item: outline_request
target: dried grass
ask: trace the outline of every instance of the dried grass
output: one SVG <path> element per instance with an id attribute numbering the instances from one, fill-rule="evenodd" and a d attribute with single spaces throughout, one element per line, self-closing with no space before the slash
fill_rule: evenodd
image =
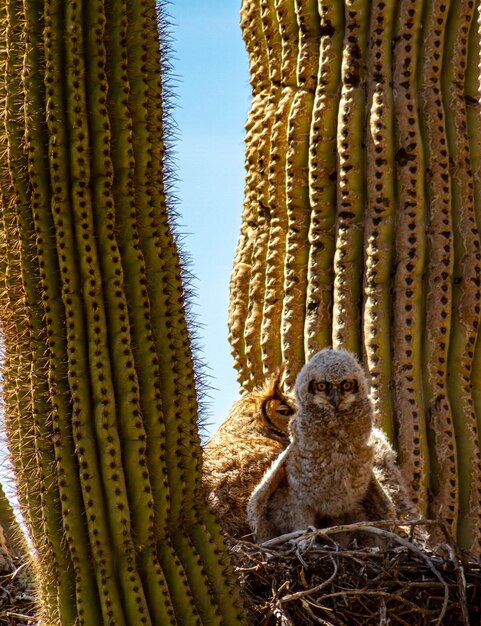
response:
<path id="1" fill-rule="evenodd" d="M 267 542 L 261 546 L 242 541 L 231 542 L 231 550 L 249 613 L 249 624 L 267 626 L 300 626 L 318 624 L 326 626 L 443 625 L 476 625 L 481 623 L 481 562 L 464 558 L 455 547 L 442 524 L 426 521 L 397 526 L 391 522 L 365 523 L 289 534 Z M 362 537 L 384 539 L 386 548 L 357 546 L 344 548 L 336 542 L 336 534 L 348 532 L 356 532 L 361 545 Z M 411 534 L 421 528 L 441 532 L 444 540 L 434 551 L 425 546 L 415 545 Z"/>
<path id="2" fill-rule="evenodd" d="M 19 559 L 15 559 L 15 567 L 14 571 L 0 575 L 0 626 L 34 626 L 37 621 L 35 616 L 36 610 L 36 604 L 34 594 L 32 576 L 27 564 L 22 564 Z"/>

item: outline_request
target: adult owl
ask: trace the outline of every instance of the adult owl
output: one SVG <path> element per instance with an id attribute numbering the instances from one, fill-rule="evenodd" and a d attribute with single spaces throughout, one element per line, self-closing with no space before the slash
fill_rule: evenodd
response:
<path id="1" fill-rule="evenodd" d="M 250 534 L 246 513 L 246 505 L 254 487 L 258 484 L 266 470 L 289 443 L 288 432 L 288 423 L 295 410 L 294 401 L 282 392 L 280 383 L 283 372 L 278 372 L 269 379 L 264 386 L 246 394 L 234 403 L 227 417 L 204 449 L 203 484 L 205 494 L 209 503 L 224 531 L 230 535 L 239 538 Z"/>
<path id="2" fill-rule="evenodd" d="M 275 536 L 311 526 L 322 527 L 367 520 L 396 519 L 396 512 L 393 502 L 382 486 L 374 470 L 375 452 L 372 437 L 373 413 L 368 394 L 368 387 L 364 371 L 354 356 L 345 350 L 324 349 L 317 353 L 301 370 L 296 380 L 295 390 L 297 411 L 289 426 L 291 442 L 266 473 L 248 503 L 248 521 L 259 543 Z"/>

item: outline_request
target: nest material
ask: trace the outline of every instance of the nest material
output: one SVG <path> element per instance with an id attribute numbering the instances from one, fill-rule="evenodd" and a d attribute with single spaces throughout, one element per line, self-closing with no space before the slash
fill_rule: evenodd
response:
<path id="1" fill-rule="evenodd" d="M 429 522 L 405 524 L 401 527 L 388 522 L 358 524 L 289 534 L 270 541 L 260 546 L 247 542 L 232 542 L 231 549 L 247 606 L 250 624 L 266 626 L 301 626 L 315 624 L 330 626 L 406 625 L 411 626 L 436 624 L 464 626 L 481 624 L 481 563 L 463 558 L 439 523 Z M 406 527 L 417 530 L 422 523 L 422 528 L 442 530 L 445 540 L 436 547 L 436 551 L 416 545 L 405 533 Z M 383 539 L 386 547 L 341 547 L 335 540 L 337 534 L 355 531 L 360 545 L 362 537 Z"/>
<path id="2" fill-rule="evenodd" d="M 22 563 L 20 559 L 15 558 L 13 563 L 14 567 L 13 571 L 4 573 L 0 571 L 0 626 L 33 626 L 37 623 L 36 614 L 36 604 L 31 571 L 27 563 Z"/>

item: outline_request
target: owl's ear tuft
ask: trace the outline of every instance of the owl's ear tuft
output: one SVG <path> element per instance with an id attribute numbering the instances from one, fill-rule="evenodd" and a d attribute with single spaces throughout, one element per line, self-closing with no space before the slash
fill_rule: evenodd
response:
<path id="1" fill-rule="evenodd" d="M 282 389 L 282 384 L 284 372 L 284 365 L 280 365 L 270 377 L 266 379 L 260 391 L 263 397 L 268 398 L 275 398 L 281 400 L 285 399 L 285 394 Z"/>
<path id="2" fill-rule="evenodd" d="M 282 388 L 282 383 L 285 370 L 285 367 L 283 363 L 277 370 L 274 374 L 272 378 L 273 383 L 272 390 L 273 391 L 272 395 L 280 399 L 284 397 L 285 393 L 284 395 Z"/>

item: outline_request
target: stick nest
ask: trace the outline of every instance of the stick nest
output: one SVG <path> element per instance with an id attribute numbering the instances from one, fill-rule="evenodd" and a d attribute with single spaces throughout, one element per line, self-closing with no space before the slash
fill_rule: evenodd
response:
<path id="1" fill-rule="evenodd" d="M 447 531 L 441 524 L 433 522 L 414 522 L 400 526 L 390 522 L 353 524 L 346 526 L 292 533 L 269 541 L 260 546 L 244 541 L 233 541 L 230 546 L 252 625 L 273 626 L 301 626 L 315 624 L 330 626 L 404 625 L 408 626 L 438 624 L 457 625 L 481 624 L 481 562 L 464 557 L 455 547 Z M 420 530 L 443 538 L 434 551 L 412 538 Z M 357 546 L 344 548 L 336 542 L 336 534 L 354 531 L 359 538 Z M 362 547 L 363 536 L 369 539 L 383 539 L 385 547 Z"/>
<path id="2" fill-rule="evenodd" d="M 37 605 L 35 595 L 32 574 L 30 569 L 27 563 L 23 563 L 20 558 L 14 558 L 13 568 L 7 568 L 14 571 L 2 571 L 0 567 L 0 626 L 33 626 L 37 623 L 36 614 Z"/>

